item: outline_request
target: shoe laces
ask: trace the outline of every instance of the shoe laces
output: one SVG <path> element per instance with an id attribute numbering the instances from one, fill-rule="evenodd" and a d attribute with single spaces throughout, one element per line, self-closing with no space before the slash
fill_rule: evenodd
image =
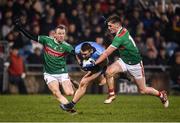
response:
<path id="1" fill-rule="evenodd" d="M 165 103 L 167 100 L 167 96 L 165 91 L 160 92 L 162 93 L 163 97 L 161 99 L 162 103 Z"/>

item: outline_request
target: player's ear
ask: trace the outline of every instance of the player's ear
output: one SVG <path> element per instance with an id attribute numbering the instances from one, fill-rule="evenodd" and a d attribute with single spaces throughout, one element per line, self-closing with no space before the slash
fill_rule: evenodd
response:
<path id="1" fill-rule="evenodd" d="M 121 26 L 120 23 L 115 23 L 116 27 L 117 27 Z"/>
<path id="2" fill-rule="evenodd" d="M 93 49 L 92 50 L 91 48 L 90 53 L 93 53 Z"/>

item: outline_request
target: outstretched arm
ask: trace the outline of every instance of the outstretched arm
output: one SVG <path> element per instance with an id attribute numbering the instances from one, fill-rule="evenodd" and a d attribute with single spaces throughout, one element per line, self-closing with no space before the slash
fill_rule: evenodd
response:
<path id="1" fill-rule="evenodd" d="M 76 58 L 79 64 L 81 65 L 82 64 L 80 59 L 78 55 L 76 55 Z"/>
<path id="2" fill-rule="evenodd" d="M 117 48 L 113 47 L 110 45 L 102 54 L 96 61 L 95 64 L 96 65 L 100 63 L 106 59 L 107 59 L 109 55 L 113 53 L 116 49 Z"/>
<path id="3" fill-rule="evenodd" d="M 23 28 L 23 27 L 21 23 L 20 19 L 15 19 L 14 22 L 15 28 L 16 28 L 21 32 L 27 37 L 30 39 L 35 40 L 33 41 L 38 41 L 38 35 L 34 35 Z"/>

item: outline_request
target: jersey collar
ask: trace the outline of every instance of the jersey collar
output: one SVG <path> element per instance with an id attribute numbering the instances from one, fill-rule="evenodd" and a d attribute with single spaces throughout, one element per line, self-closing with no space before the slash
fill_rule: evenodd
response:
<path id="1" fill-rule="evenodd" d="M 61 42 L 59 43 L 55 38 L 54 41 L 56 44 L 60 44 Z M 61 41 L 63 42 L 65 41 Z"/>
<path id="2" fill-rule="evenodd" d="M 117 32 L 116 35 L 119 34 L 119 33 L 122 29 L 122 25 Z"/>

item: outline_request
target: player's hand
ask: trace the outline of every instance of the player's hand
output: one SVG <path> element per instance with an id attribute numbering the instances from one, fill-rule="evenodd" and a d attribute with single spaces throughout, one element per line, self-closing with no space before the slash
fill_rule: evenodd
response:
<path id="1" fill-rule="evenodd" d="M 88 71 L 90 71 L 94 69 L 95 65 L 95 63 L 93 61 L 91 64 L 87 64 L 87 65 L 83 67 L 83 70 Z"/>

